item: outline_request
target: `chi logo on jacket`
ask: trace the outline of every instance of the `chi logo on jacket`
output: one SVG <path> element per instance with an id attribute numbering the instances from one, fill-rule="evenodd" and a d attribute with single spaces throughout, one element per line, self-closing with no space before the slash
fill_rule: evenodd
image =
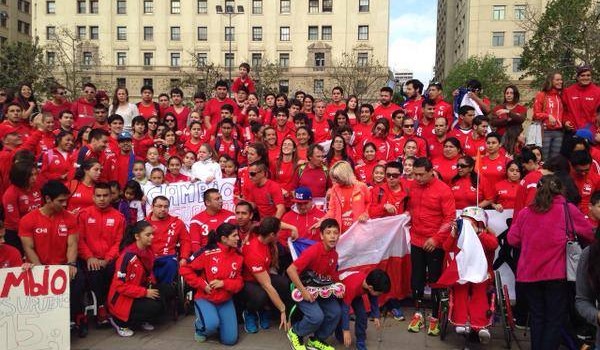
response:
<path id="1" fill-rule="evenodd" d="M 231 265 L 232 270 L 237 271 L 237 267 L 238 267 L 236 262 L 233 262 Z"/>
<path id="2" fill-rule="evenodd" d="M 212 266 L 211 268 L 211 272 L 214 274 L 216 274 L 218 271 L 218 267 L 216 266 Z"/>

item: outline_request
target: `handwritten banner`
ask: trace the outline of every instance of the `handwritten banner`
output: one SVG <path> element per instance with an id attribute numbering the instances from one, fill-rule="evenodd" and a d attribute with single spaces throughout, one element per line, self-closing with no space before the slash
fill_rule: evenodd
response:
<path id="1" fill-rule="evenodd" d="M 28 271 L 24 271 L 20 268 L 5 268 L 0 270 L 0 349 L 13 350 L 36 350 L 49 349 L 58 350 L 70 348 L 69 276 L 68 266 L 37 266 Z"/>
<path id="2" fill-rule="evenodd" d="M 192 217 L 206 209 L 203 200 L 203 195 L 206 190 L 212 188 L 218 189 L 223 199 L 223 208 L 234 212 L 234 193 L 235 179 L 228 178 L 214 181 L 209 184 L 198 182 L 193 183 L 189 182 L 172 183 L 167 185 L 155 186 L 148 184 L 144 187 L 144 192 L 147 199 L 147 213 L 151 212 L 151 206 L 153 199 L 159 196 L 164 196 L 169 199 L 170 203 L 169 213 L 180 218 L 188 227 Z"/>

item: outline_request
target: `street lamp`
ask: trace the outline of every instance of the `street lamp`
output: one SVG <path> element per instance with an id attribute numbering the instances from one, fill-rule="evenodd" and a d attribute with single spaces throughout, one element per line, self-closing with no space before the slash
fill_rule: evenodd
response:
<path id="1" fill-rule="evenodd" d="M 235 6 L 227 4 L 230 1 L 226 1 L 226 4 L 223 10 L 223 6 L 219 5 L 216 6 L 216 10 L 217 14 L 221 14 L 227 16 L 228 16 L 228 21 L 229 23 L 228 27 L 230 31 L 227 39 L 229 43 L 228 48 L 228 54 L 229 68 L 228 66 L 229 74 L 229 81 L 231 84 L 232 78 L 233 60 L 231 59 L 232 55 L 232 38 L 233 40 L 232 24 L 231 24 L 233 16 L 241 14 L 244 14 L 244 7 L 240 5 L 237 8 L 237 12 Z"/>

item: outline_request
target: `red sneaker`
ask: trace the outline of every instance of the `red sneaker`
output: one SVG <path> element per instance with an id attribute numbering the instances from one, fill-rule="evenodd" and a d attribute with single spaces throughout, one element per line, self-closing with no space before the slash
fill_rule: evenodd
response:
<path id="1" fill-rule="evenodd" d="M 97 315 L 96 319 L 97 325 L 102 326 L 108 325 L 109 323 L 109 316 L 107 311 L 104 305 L 100 305 L 98 308 Z"/>

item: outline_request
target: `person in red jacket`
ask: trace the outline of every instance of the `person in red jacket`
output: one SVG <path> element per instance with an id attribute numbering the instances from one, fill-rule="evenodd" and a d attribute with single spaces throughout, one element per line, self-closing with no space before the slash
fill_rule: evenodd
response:
<path id="1" fill-rule="evenodd" d="M 121 251 L 115 265 L 115 272 L 110 287 L 108 298 L 108 309 L 112 316 L 109 320 L 119 336 L 124 337 L 131 337 L 134 333 L 129 327 L 140 325 L 143 330 L 150 331 L 155 328 L 148 322 L 156 320 L 164 313 L 165 309 L 164 305 L 174 296 L 174 289 L 168 284 L 157 284 L 152 271 L 154 255 L 151 249 L 154 236 L 154 230 L 151 224 L 146 221 L 139 221 L 134 225 L 127 228 L 120 245 Z"/>
<path id="2" fill-rule="evenodd" d="M 412 118 L 416 121 L 420 121 L 422 118 L 422 107 L 423 97 L 422 95 L 424 86 L 422 82 L 416 79 L 411 79 L 406 82 L 404 88 L 406 95 L 407 99 L 402 106 L 405 111 L 406 115 Z"/>
<path id="3" fill-rule="evenodd" d="M 374 108 L 373 118 L 376 120 L 382 118 L 386 118 L 392 124 L 392 115 L 395 111 L 402 110 L 400 106 L 392 102 L 393 94 L 393 89 L 387 86 L 380 88 L 380 95 L 379 104 Z"/>
<path id="4" fill-rule="evenodd" d="M 312 193 L 308 187 L 297 187 L 294 192 L 294 197 L 291 201 L 295 203 L 292 207 L 290 211 L 286 212 L 282 218 L 282 223 L 290 225 L 297 229 L 296 236 L 295 238 L 293 230 L 281 230 L 278 235 L 279 243 L 284 247 L 288 247 L 288 238 L 292 236 L 292 239 L 301 238 L 309 239 L 315 241 L 321 240 L 317 229 L 313 228 L 314 224 L 320 220 L 325 214 L 322 210 L 318 209 L 314 204 L 312 198 Z"/>
<path id="5" fill-rule="evenodd" d="M 169 199 L 163 196 L 156 196 L 152 202 L 152 212 L 148 215 L 146 219 L 153 227 L 155 237 L 152 243 L 152 250 L 155 255 L 154 267 L 153 271 L 159 283 L 171 283 L 175 278 L 179 264 L 184 265 L 191 252 L 191 245 L 190 236 L 183 221 L 176 217 L 169 214 L 169 208 L 170 204 Z M 179 245 L 179 251 L 177 251 L 177 245 Z"/>
<path id="6" fill-rule="evenodd" d="M 568 130 L 576 130 L 581 128 L 585 128 L 594 123 L 596 110 L 600 105 L 600 87 L 592 82 L 592 68 L 588 65 L 583 65 L 577 68 L 576 83 L 564 89 L 562 95 L 562 100 L 564 104 L 565 120 L 565 125 Z"/>
<path id="7" fill-rule="evenodd" d="M 221 109 L 223 105 L 228 104 L 232 106 L 237 106 L 234 100 L 228 97 L 228 93 L 229 87 L 227 82 L 223 80 L 218 80 L 215 85 L 215 97 L 208 100 L 205 105 L 203 112 L 203 116 L 204 126 L 205 130 L 212 132 L 217 125 L 221 119 Z"/>
<path id="8" fill-rule="evenodd" d="M 239 75 L 233 82 L 231 90 L 236 95 L 238 91 L 243 85 L 248 91 L 248 93 L 256 93 L 255 83 L 249 75 L 251 68 L 248 63 L 245 62 L 239 65 Z"/>
<path id="9" fill-rule="evenodd" d="M 543 128 L 542 153 L 547 160 L 555 155 L 559 154 L 563 138 L 564 108 L 561 98 L 561 94 L 563 87 L 563 79 L 560 73 L 556 72 L 548 75 L 542 86 L 542 90 L 537 93 L 535 97 L 533 109 L 533 120 L 542 123 Z"/>
<path id="10" fill-rule="evenodd" d="M 223 202 L 222 197 L 218 189 L 214 188 L 210 188 L 205 191 L 203 195 L 203 201 L 206 209 L 197 214 L 191 219 L 189 228 L 191 243 L 191 250 L 195 252 L 199 249 L 204 248 L 208 242 L 210 232 L 217 229 L 221 223 L 233 222 L 235 219 L 235 214 L 229 210 L 223 209 Z"/>
<path id="11" fill-rule="evenodd" d="M 83 269 L 90 287 L 97 299 L 98 310 L 97 315 L 97 324 L 102 325 L 108 324 L 108 315 L 105 304 L 110 284 L 115 268 L 114 263 L 119 253 L 119 244 L 125 231 L 125 219 L 121 213 L 112 207 L 110 199 L 111 191 L 110 186 L 106 183 L 97 183 L 94 187 L 94 205 L 84 208 L 79 212 L 78 221 L 79 229 L 78 252 L 79 258 L 84 261 Z"/>
<path id="12" fill-rule="evenodd" d="M 430 83 L 428 87 L 429 99 L 434 102 L 434 117 L 443 117 L 447 120 L 447 124 L 450 129 L 453 124 L 454 120 L 453 109 L 451 104 L 445 101 L 444 101 L 442 93 L 443 91 L 441 82 L 434 82 Z M 425 104 L 422 105 L 425 107 Z"/>
<path id="13" fill-rule="evenodd" d="M 235 225 L 228 223 L 223 223 L 210 232 L 207 245 L 190 256 L 187 264 L 180 267 L 180 272 L 187 284 L 195 289 L 195 310 L 196 314 L 194 339 L 198 342 L 204 342 L 206 338 L 219 332 L 221 343 L 225 345 L 234 345 L 238 338 L 238 326 L 235 306 L 232 297 L 243 288 L 243 280 L 241 274 L 244 259 L 237 249 L 240 237 Z"/>
<path id="14" fill-rule="evenodd" d="M 440 180 L 434 177 L 433 166 L 427 158 L 418 158 L 413 165 L 413 172 L 416 183 L 411 189 L 408 205 L 408 210 L 412 219 L 412 226 L 410 231 L 411 245 L 411 285 L 418 310 L 414 315 L 408 327 L 410 332 L 419 332 L 424 326 L 424 320 L 422 312 L 420 311 L 426 280 L 430 283 L 435 283 L 441 274 L 444 255 L 442 245 L 449 234 L 452 223 L 456 215 L 455 201 L 450 188 Z M 429 320 L 428 335 L 439 335 L 438 319 L 430 315 Z M 439 293 L 437 289 L 432 289 L 433 306 L 432 315 L 438 315 Z"/>
<path id="15" fill-rule="evenodd" d="M 581 201 L 578 206 L 581 211 L 584 215 L 588 215 L 591 194 L 600 189 L 600 175 L 591 170 L 592 166 L 592 158 L 588 151 L 584 150 L 580 150 L 578 151 L 574 151 L 569 158 L 570 163 L 572 168 L 571 173 L 571 177 L 581 197 Z"/>
<path id="16" fill-rule="evenodd" d="M 332 89 L 331 96 L 332 100 L 331 103 L 327 104 L 325 110 L 324 117 L 328 120 L 333 121 L 336 113 L 339 109 L 343 111 L 346 107 L 346 105 L 343 100 L 344 94 L 342 87 L 336 86 Z"/>
<path id="17" fill-rule="evenodd" d="M 23 262 L 22 256 L 23 255 L 19 250 L 12 246 L 7 244 L 4 239 L 5 235 L 5 231 L 4 222 L 0 220 L 0 269 L 4 268 L 17 267 L 22 266 Z"/>
<path id="18" fill-rule="evenodd" d="M 88 82 L 83 85 L 83 95 L 77 100 L 71 104 L 71 110 L 75 117 L 75 129 L 79 129 L 84 126 L 93 124 L 95 120 L 94 113 L 94 107 L 97 103 L 96 98 L 96 93 L 97 89 L 95 85 Z"/>
<path id="19" fill-rule="evenodd" d="M 402 163 L 395 161 L 386 163 L 385 171 L 387 182 L 380 186 L 374 188 L 371 192 L 371 202 L 369 206 L 369 218 L 377 218 L 402 214 L 405 210 L 405 206 L 408 193 L 407 189 L 402 185 L 400 181 L 403 171 Z"/>
<path id="20" fill-rule="evenodd" d="M 109 135 L 108 131 L 101 129 L 92 129 L 89 134 L 89 143 L 80 148 L 77 154 L 75 167 L 74 165 L 70 178 L 73 178 L 75 170 L 81 166 L 86 159 L 94 158 L 99 162 L 102 167 L 102 170 L 100 180 L 106 182 L 113 179 L 113 173 L 115 169 L 115 158 L 113 154 L 109 156 L 107 150 L 109 143 Z"/>
<path id="21" fill-rule="evenodd" d="M 66 131 L 60 131 L 55 138 L 55 147 L 49 150 L 41 156 L 41 166 L 40 173 L 41 183 L 50 180 L 58 180 L 66 184 L 68 183 L 67 178 L 75 162 L 75 157 L 73 152 L 74 142 L 74 138 L 73 134 Z"/>

